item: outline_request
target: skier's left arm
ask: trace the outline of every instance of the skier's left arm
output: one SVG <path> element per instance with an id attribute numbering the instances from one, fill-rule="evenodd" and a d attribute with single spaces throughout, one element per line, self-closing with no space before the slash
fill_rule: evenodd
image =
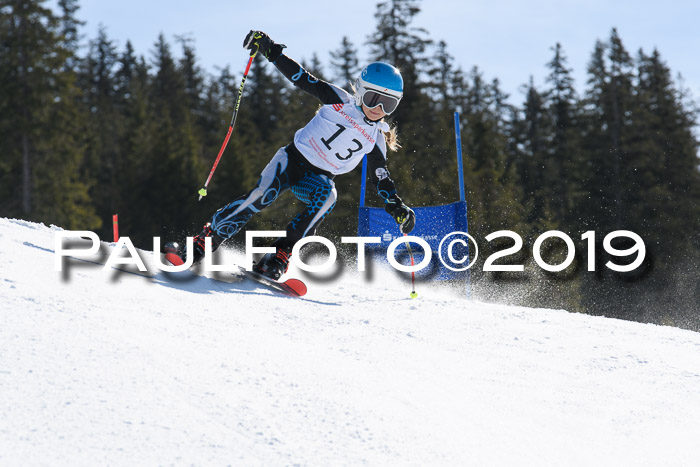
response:
<path id="1" fill-rule="evenodd" d="M 396 188 L 387 168 L 386 157 L 379 146 L 377 144 L 367 155 L 367 166 L 371 182 L 375 185 L 378 193 L 385 203 L 385 209 L 395 220 L 400 226 L 401 232 L 408 234 L 413 230 L 416 220 L 414 211 L 403 202 L 396 192 Z"/>
<path id="2" fill-rule="evenodd" d="M 292 84 L 308 94 L 316 98 L 323 104 L 340 104 L 344 102 L 341 97 L 346 92 L 332 84 L 317 78 L 307 71 L 298 63 L 284 54 L 283 49 L 287 46 L 275 42 L 264 32 L 251 30 L 246 37 L 244 41 L 244 47 L 252 51 L 255 50 L 265 56 Z"/>

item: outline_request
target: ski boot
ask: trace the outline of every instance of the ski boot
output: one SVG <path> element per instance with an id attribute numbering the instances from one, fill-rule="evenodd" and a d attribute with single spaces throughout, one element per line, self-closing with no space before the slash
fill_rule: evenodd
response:
<path id="1" fill-rule="evenodd" d="M 276 281 L 288 270 L 292 248 L 278 247 L 276 254 L 270 253 L 265 254 L 258 263 L 253 266 L 253 271 Z"/>
<path id="2" fill-rule="evenodd" d="M 199 263 L 204 256 L 205 250 L 205 237 L 212 237 L 212 252 L 216 250 L 223 240 L 223 239 L 213 232 L 211 228 L 211 223 L 204 224 L 203 230 L 200 233 L 193 237 L 193 249 L 192 253 L 193 257 L 193 265 Z M 186 244 L 181 245 L 175 242 L 170 242 L 165 245 L 164 250 L 165 253 L 173 253 L 180 257 L 184 263 L 187 261 L 187 251 Z"/>

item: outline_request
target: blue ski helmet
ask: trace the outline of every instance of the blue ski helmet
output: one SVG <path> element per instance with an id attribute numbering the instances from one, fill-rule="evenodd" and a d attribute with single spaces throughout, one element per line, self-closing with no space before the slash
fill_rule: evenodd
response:
<path id="1" fill-rule="evenodd" d="M 365 67 L 356 81 L 356 92 L 355 97 L 356 101 L 356 105 L 360 106 L 364 103 L 368 108 L 373 108 L 381 105 L 386 114 L 390 114 L 395 110 L 403 95 L 403 79 L 398 69 L 393 66 L 383 62 L 373 62 Z"/>

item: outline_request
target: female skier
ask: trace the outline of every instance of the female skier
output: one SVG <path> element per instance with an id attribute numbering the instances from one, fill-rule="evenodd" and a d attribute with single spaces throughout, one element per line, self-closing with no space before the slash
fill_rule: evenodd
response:
<path id="1" fill-rule="evenodd" d="M 395 111 L 403 95 L 403 81 L 398 69 L 388 64 L 377 61 L 365 67 L 356 81 L 354 95 L 334 85 L 315 78 L 296 62 L 283 54 L 284 45 L 275 43 L 262 31 L 250 31 L 244 41 L 244 48 L 262 54 L 287 78 L 297 87 L 320 100 L 323 105 L 307 125 L 296 132 L 293 141 L 285 147 L 280 148 L 262 172 L 256 186 L 249 192 L 217 211 L 199 234 L 194 237 L 193 259 L 196 264 L 204 256 L 205 237 L 212 237 L 212 248 L 216 249 L 222 242 L 238 233 L 253 215 L 272 203 L 280 194 L 289 189 L 306 207 L 286 226 L 286 236 L 275 240 L 276 253 L 267 253 L 254 267 L 254 271 L 276 280 L 286 272 L 294 244 L 305 236 L 314 234 L 318 226 L 334 207 L 338 195 L 333 180 L 335 176 L 349 172 L 357 166 L 366 154 L 371 179 L 385 203 L 385 210 L 400 224 L 402 233 L 409 233 L 415 225 L 415 214 L 398 196 L 386 166 L 387 143 L 392 150 L 398 146 L 395 135 L 383 118 Z"/>

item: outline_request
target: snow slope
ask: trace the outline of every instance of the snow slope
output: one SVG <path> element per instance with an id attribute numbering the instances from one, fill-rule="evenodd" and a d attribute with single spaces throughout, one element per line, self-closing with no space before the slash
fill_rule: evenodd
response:
<path id="1" fill-rule="evenodd" d="M 386 275 L 369 282 L 348 273 L 326 284 L 311 283 L 306 299 L 283 298 L 249 282 L 227 284 L 204 276 L 188 282 L 156 272 L 151 279 L 72 259 L 66 274 L 54 271 L 54 228 L 18 220 L 0 219 L 0 465 L 359 465 L 698 465 L 700 446 L 700 335 L 689 331 L 550 310 L 500 306 L 468 301 L 421 284 L 418 299 L 408 299 L 409 286 Z"/>

